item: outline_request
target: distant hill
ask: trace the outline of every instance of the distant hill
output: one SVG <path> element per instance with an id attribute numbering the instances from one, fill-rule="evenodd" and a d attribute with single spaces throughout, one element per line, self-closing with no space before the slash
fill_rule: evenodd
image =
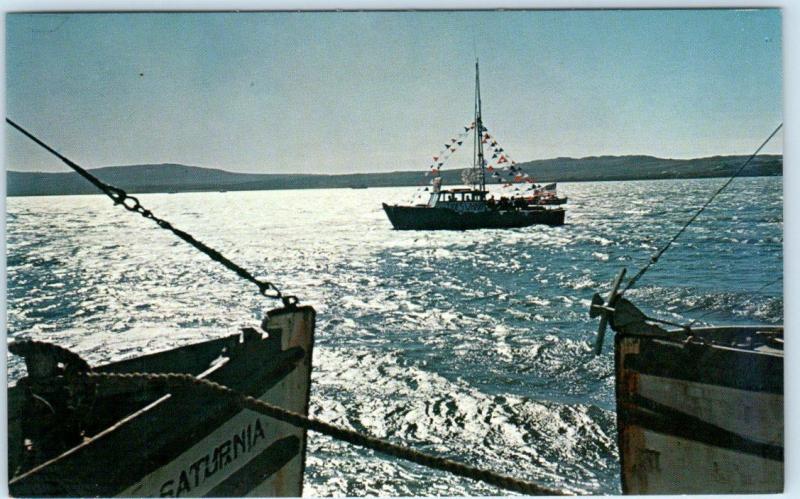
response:
<path id="1" fill-rule="evenodd" d="M 163 192 L 259 190 L 292 189 L 406 186 L 422 185 L 425 181 L 424 170 L 380 173 L 328 175 L 306 174 L 247 174 L 176 164 L 158 164 L 103 167 L 91 170 L 99 179 L 134 193 Z M 559 158 L 526 162 L 517 164 L 538 182 L 567 181 L 593 181 L 720 177 L 731 176 L 747 158 L 746 156 L 721 156 L 684 160 L 666 159 L 647 156 L 601 156 L 580 158 Z M 7 171 L 7 196 L 83 194 L 97 193 L 96 189 L 74 173 L 48 173 Z M 755 158 L 742 173 L 743 176 L 782 176 L 782 155 L 763 155 Z M 460 184 L 463 169 L 442 171 L 444 184 Z"/>

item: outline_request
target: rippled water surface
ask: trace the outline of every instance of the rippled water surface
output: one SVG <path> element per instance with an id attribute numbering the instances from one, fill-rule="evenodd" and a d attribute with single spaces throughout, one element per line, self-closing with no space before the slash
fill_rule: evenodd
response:
<path id="1" fill-rule="evenodd" d="M 458 232 L 393 232 L 380 204 L 411 199 L 413 188 L 165 194 L 141 195 L 143 205 L 318 309 L 318 320 L 311 411 L 318 418 L 448 457 L 546 484 L 596 493 L 619 493 L 611 347 L 596 359 L 590 349 L 597 323 L 586 314 L 593 292 L 606 290 L 621 266 L 633 273 L 724 180 L 697 180 L 560 184 L 569 201 L 566 226 Z M 8 335 L 56 341 L 98 364 L 235 332 L 243 325 L 255 326 L 271 303 L 259 297 L 254 288 L 148 221 L 121 210 L 100 195 L 63 197 L 11 198 L 7 200 Z M 776 323 L 782 322 L 782 186 L 780 178 L 737 179 L 627 296 L 650 313 L 675 322 Z M 308 495 L 499 495 L 504 491 L 373 453 L 311 433 L 304 492 Z M 17 358 L 8 359 L 11 379 L 19 378 L 23 367 Z"/>

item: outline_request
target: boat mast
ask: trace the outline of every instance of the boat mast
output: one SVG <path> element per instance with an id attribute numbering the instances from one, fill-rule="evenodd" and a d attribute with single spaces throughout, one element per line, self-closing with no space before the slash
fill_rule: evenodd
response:
<path id="1" fill-rule="evenodd" d="M 481 114 L 481 104 L 479 80 L 479 69 L 478 60 L 476 57 L 476 81 L 475 104 L 475 142 L 474 153 L 473 170 L 480 168 L 480 178 L 479 183 L 481 191 L 485 191 L 485 165 L 483 149 L 483 130 Z"/>

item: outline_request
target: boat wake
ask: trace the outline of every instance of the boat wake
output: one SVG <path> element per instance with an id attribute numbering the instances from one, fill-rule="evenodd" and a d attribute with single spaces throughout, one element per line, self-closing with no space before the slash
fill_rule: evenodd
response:
<path id="1" fill-rule="evenodd" d="M 314 377 L 311 413 L 319 418 L 415 448 L 515 476 L 558 487 L 568 484 L 576 490 L 616 490 L 615 475 L 618 471 L 614 414 L 590 404 L 564 404 L 518 396 L 488 394 L 460 380 L 454 381 L 404 360 L 402 353 L 380 354 L 367 350 L 354 350 L 346 354 L 321 348 L 317 352 L 318 368 Z M 310 440 L 307 494 L 312 496 L 413 495 L 506 495 L 505 491 L 368 452 L 328 438 L 314 435 Z M 344 481 L 328 480 L 331 469 L 359 476 L 358 480 Z"/>

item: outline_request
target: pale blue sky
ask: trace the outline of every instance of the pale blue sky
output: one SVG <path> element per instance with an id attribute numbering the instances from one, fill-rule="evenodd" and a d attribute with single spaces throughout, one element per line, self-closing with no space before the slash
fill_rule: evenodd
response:
<path id="1" fill-rule="evenodd" d="M 427 169 L 432 156 L 471 119 L 476 48 L 480 58 L 485 123 L 517 161 L 566 156 L 637 154 L 682 158 L 723 154 L 750 154 L 782 119 L 781 15 L 779 10 L 649 10 L 645 11 L 599 11 L 151 14 L 9 14 L 6 18 L 6 81 L 7 115 L 85 167 L 172 162 L 246 172 L 280 173 L 297 172 L 330 173 Z M 64 171 L 62 166 L 7 127 L 7 168 L 17 170 Z M 780 139 L 769 146 L 766 152 L 781 152 Z M 450 166 L 463 166 L 467 160 L 463 154 Z"/>

